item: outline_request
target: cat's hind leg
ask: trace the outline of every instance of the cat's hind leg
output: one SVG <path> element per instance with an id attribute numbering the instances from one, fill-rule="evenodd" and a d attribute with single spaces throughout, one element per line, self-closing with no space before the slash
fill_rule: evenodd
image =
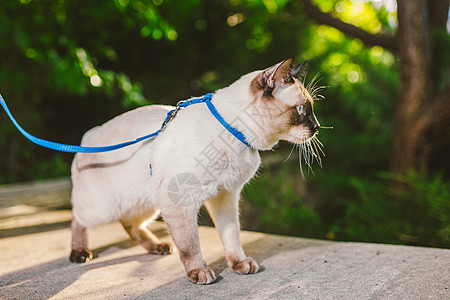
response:
<path id="1" fill-rule="evenodd" d="M 70 261 L 76 263 L 84 263 L 89 261 L 93 259 L 93 253 L 88 249 L 88 245 L 87 231 L 86 227 L 79 224 L 77 220 L 73 217 L 71 226 L 72 232 L 72 244 L 71 242 L 72 250 L 70 256 Z"/>
<path id="2" fill-rule="evenodd" d="M 124 218 L 120 220 L 124 228 L 132 239 L 136 240 L 139 243 L 151 254 L 165 255 L 169 254 L 173 252 L 171 245 L 167 243 L 163 243 L 149 230 L 148 225 L 159 215 L 159 211 L 158 211 L 148 218 L 143 217 L 131 218 Z"/>

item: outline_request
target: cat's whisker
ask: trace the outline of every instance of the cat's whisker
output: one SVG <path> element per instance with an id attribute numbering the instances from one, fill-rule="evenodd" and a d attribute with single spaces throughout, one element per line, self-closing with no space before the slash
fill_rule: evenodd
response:
<path id="1" fill-rule="evenodd" d="M 308 167 L 310 164 L 310 153 L 308 147 L 308 145 L 305 141 L 304 145 L 304 149 L 305 155 L 304 154 L 305 160 L 305 162 Z"/>
<path id="2" fill-rule="evenodd" d="M 324 151 L 323 150 L 324 146 L 318 138 L 315 139 L 315 140 L 319 149 L 323 156 L 324 157 L 326 157 L 326 155 Z"/>
<path id="3" fill-rule="evenodd" d="M 296 145 L 294 143 L 292 147 L 292 148 L 288 156 L 283 162 L 283 163 L 287 162 L 290 158 L 294 150 Z"/>
<path id="4" fill-rule="evenodd" d="M 289 160 L 296 146 L 298 146 L 298 145 L 294 143 L 290 152 L 288 156 L 283 162 L 283 163 Z M 295 141 L 299 140 L 299 136 L 300 134 L 296 136 L 294 140 Z"/>
<path id="5" fill-rule="evenodd" d="M 315 154 L 313 149 L 311 145 L 311 140 L 309 139 L 307 143 L 308 153 L 308 172 L 311 172 L 315 177 L 315 174 L 312 168 L 312 166 L 314 159 Z"/>
<path id="6" fill-rule="evenodd" d="M 316 160 L 321 158 L 319 157 L 312 139 L 311 138 L 311 142 L 309 144 L 310 150 L 312 157 L 316 159 Z"/>
<path id="7" fill-rule="evenodd" d="M 311 165 L 309 163 L 310 158 L 309 157 L 309 152 L 307 146 L 307 141 L 304 135 L 302 138 L 302 141 L 303 139 L 302 146 L 303 160 L 307 166 Z"/>
<path id="8" fill-rule="evenodd" d="M 319 78 L 320 72 L 318 72 L 305 87 L 304 81 L 303 84 L 313 100 L 314 101 L 319 101 L 325 99 L 324 95 L 319 94 L 320 90 L 324 89 L 329 87 L 330 86 L 320 85 L 319 84 L 322 78 Z"/>
<path id="9" fill-rule="evenodd" d="M 310 93 L 310 95 L 314 102 L 315 101 L 320 101 L 326 98 L 323 95 L 319 94 L 320 90 L 327 88 L 329 86 L 320 86 L 315 89 L 315 90 Z"/>
<path id="10" fill-rule="evenodd" d="M 304 87 L 306 79 L 309 71 L 309 69 L 306 69 L 306 70 L 303 77 L 302 84 Z"/>
<path id="11" fill-rule="evenodd" d="M 315 154 L 316 152 L 319 157 L 321 153 L 317 150 L 319 149 L 316 141 L 317 139 L 316 135 L 314 135 L 311 139 L 311 143 L 314 148 L 315 152 Z"/>
<path id="12" fill-rule="evenodd" d="M 323 78 L 318 77 L 320 76 L 320 72 L 318 73 L 317 73 L 314 79 L 314 80 L 310 86 L 310 90 L 312 91 L 315 90 L 315 89 L 318 85 L 322 79 Z"/>
<path id="13" fill-rule="evenodd" d="M 311 150 L 310 140 L 308 140 L 305 144 L 306 151 L 307 155 L 307 164 L 309 168 L 310 169 L 311 169 L 311 165 L 313 157 Z"/>
<path id="14" fill-rule="evenodd" d="M 310 160 L 311 158 L 310 162 L 313 162 L 313 160 L 316 155 L 313 148 L 312 149 L 312 144 L 311 139 L 309 139 L 307 144 L 308 150 L 310 154 Z"/>
<path id="15" fill-rule="evenodd" d="M 317 147 L 316 151 L 317 149 L 319 153 L 320 154 L 324 157 L 326 156 L 323 150 L 322 149 L 324 146 L 323 145 L 317 137 L 317 135 L 314 135 L 313 139 L 312 140 L 316 147 Z"/>
<path id="16" fill-rule="evenodd" d="M 315 80 L 317 76 L 317 75 L 316 73 L 314 77 L 313 75 L 313 78 L 309 81 L 305 87 L 306 87 L 308 91 L 309 89 Z"/>
<path id="17" fill-rule="evenodd" d="M 305 179 L 305 178 L 302 166 L 302 160 L 303 148 L 304 150 L 303 145 L 303 136 L 301 139 L 301 143 L 298 148 L 299 150 L 299 166 L 302 178 Z"/>
<path id="18" fill-rule="evenodd" d="M 329 87 L 330 86 L 321 85 L 323 86 L 318 86 L 311 89 L 310 94 L 310 95 L 314 102 L 315 101 L 320 101 L 326 98 L 323 95 L 319 94 L 320 91 Z"/>
<path id="19" fill-rule="evenodd" d="M 325 156 L 323 152 L 319 145 L 318 145 L 316 136 L 313 136 L 313 138 L 311 140 L 312 143 L 311 143 L 314 149 L 315 154 L 317 163 L 318 163 L 321 168 L 322 168 L 322 160 L 320 154 L 323 154 L 323 156 Z"/>
<path id="20" fill-rule="evenodd" d="M 322 157 L 326 157 L 326 155 L 322 148 L 324 148 L 323 144 L 320 142 L 321 141 L 317 139 L 319 138 L 315 139 L 315 144 L 316 142 L 317 147 L 320 152 L 322 156 Z"/>
<path id="21" fill-rule="evenodd" d="M 311 167 L 314 162 L 314 160 L 319 161 L 320 159 L 320 158 L 316 152 L 314 146 L 312 142 L 312 139 L 309 144 L 311 155 Z"/>
<path id="22" fill-rule="evenodd" d="M 315 75 L 307 85 L 306 88 L 308 91 L 309 92 L 314 89 L 319 82 L 320 82 L 321 78 L 319 78 L 320 74 L 320 72 L 316 73 Z"/>
<path id="23" fill-rule="evenodd" d="M 316 94 L 312 96 L 312 99 L 315 101 L 320 101 L 325 99 L 326 98 L 322 95 L 320 94 Z"/>
<path id="24" fill-rule="evenodd" d="M 323 86 L 315 86 L 315 87 L 311 89 L 310 94 L 311 96 L 315 95 L 319 95 L 317 94 L 320 90 L 328 88 L 330 86 L 321 85 Z"/>
<path id="25" fill-rule="evenodd" d="M 321 141 L 317 138 L 316 139 L 317 143 L 323 148 L 324 146 Z M 325 155 L 324 154 L 324 156 L 325 156 Z"/>

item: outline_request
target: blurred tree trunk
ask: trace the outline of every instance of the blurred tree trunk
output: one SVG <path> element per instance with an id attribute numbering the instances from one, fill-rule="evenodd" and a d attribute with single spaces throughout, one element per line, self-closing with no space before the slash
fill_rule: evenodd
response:
<path id="1" fill-rule="evenodd" d="M 399 58 L 399 73 L 400 77 L 399 98 L 397 103 L 392 136 L 391 161 L 391 171 L 396 174 L 403 174 L 409 170 L 416 170 L 422 167 L 427 168 L 442 139 L 450 134 L 450 85 L 442 86 L 443 78 L 447 73 L 443 70 L 446 66 L 442 64 L 442 58 L 448 54 L 446 26 L 450 0 L 398 0 L 398 28 L 396 36 L 376 35 L 371 34 L 362 29 L 347 23 L 319 10 L 310 0 L 301 0 L 305 10 L 310 18 L 320 23 L 335 27 L 349 36 L 361 39 L 368 46 L 379 45 L 392 51 Z"/>
<path id="2" fill-rule="evenodd" d="M 401 174 L 410 169 L 415 169 L 428 166 L 430 160 L 436 146 L 443 134 L 447 134 L 450 123 L 450 92 L 447 87 L 444 91 L 439 91 L 440 71 L 438 47 L 433 45 L 433 30 L 445 30 L 449 1 L 445 0 L 418 0 L 414 1 L 404 0 L 398 0 L 398 15 L 399 25 L 397 34 L 400 48 L 398 49 L 400 80 L 400 90 L 396 111 L 393 131 L 391 171 L 397 174 Z M 440 43 L 436 39 L 434 43 Z"/>

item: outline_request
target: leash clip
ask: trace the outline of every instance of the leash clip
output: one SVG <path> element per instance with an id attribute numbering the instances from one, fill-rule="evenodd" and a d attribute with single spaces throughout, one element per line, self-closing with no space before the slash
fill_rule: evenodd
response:
<path id="1" fill-rule="evenodd" d="M 162 125 L 160 131 L 163 131 L 169 122 L 175 117 L 178 112 L 183 106 L 183 105 L 186 101 L 187 100 L 184 100 L 180 101 L 176 104 L 175 109 L 168 113 L 168 115 Z"/>

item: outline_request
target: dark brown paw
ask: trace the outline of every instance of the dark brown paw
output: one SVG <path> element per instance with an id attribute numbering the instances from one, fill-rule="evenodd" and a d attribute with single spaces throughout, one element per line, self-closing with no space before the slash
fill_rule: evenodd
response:
<path id="1" fill-rule="evenodd" d="M 159 244 L 153 244 L 150 249 L 149 252 L 151 254 L 163 255 L 167 255 L 173 253 L 173 251 L 170 244 L 166 243 L 161 243 Z"/>
<path id="2" fill-rule="evenodd" d="M 255 273 L 259 270 L 259 266 L 253 258 L 249 257 L 248 257 L 243 260 L 239 261 L 230 262 L 231 268 L 236 272 L 240 274 L 251 274 Z"/>
<path id="3" fill-rule="evenodd" d="M 192 270 L 187 273 L 188 280 L 194 283 L 199 284 L 209 284 L 213 283 L 216 279 L 215 273 L 214 272 L 211 268 L 207 267 L 205 268 L 200 268 Z"/>
<path id="4" fill-rule="evenodd" d="M 88 249 L 79 249 L 77 250 L 72 250 L 70 256 L 70 261 L 74 263 L 84 263 L 89 261 L 93 259 L 93 256 L 92 252 Z"/>

